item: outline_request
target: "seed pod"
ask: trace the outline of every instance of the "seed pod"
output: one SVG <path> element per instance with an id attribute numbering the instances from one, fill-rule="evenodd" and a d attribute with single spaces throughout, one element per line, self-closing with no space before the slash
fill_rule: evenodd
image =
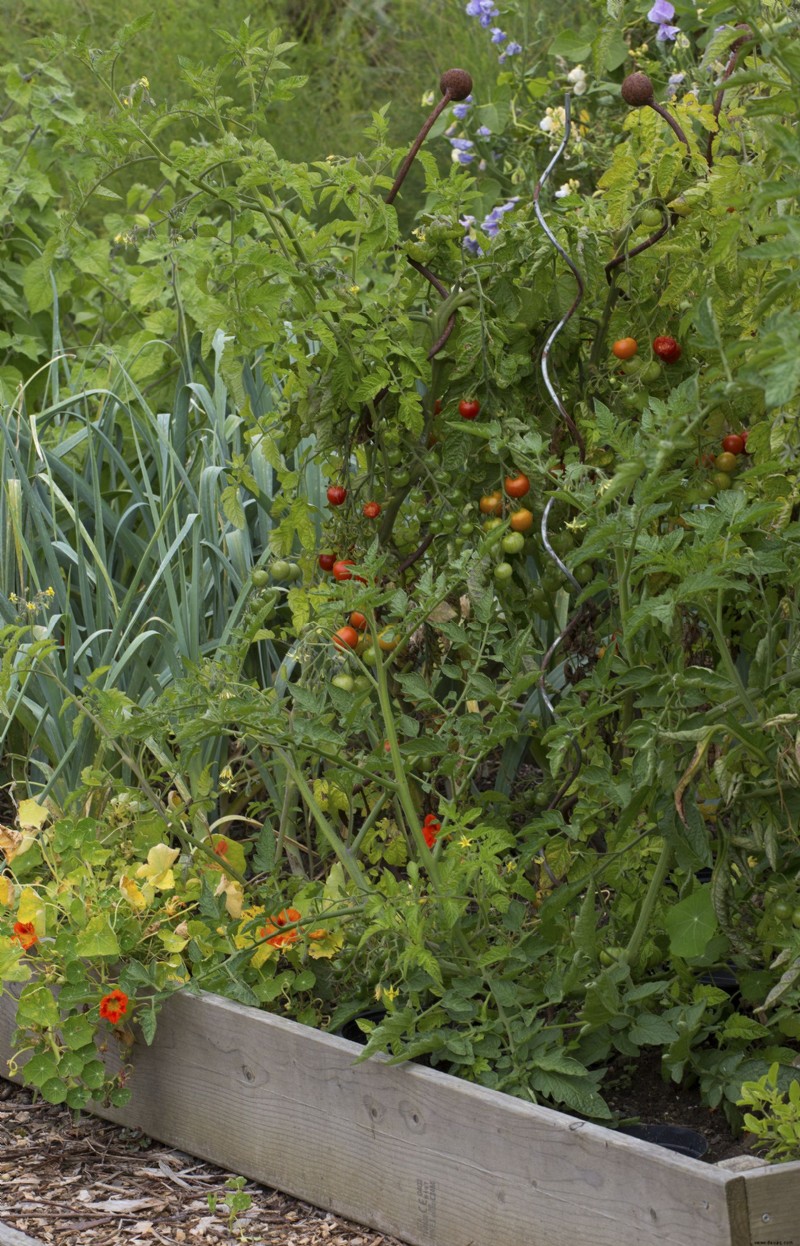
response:
<path id="1" fill-rule="evenodd" d="M 627 76 L 622 83 L 621 92 L 623 100 L 631 107 L 642 107 L 654 103 L 654 91 L 652 82 L 646 74 L 640 72 L 636 72 Z"/>
<path id="2" fill-rule="evenodd" d="M 440 90 L 443 95 L 449 93 L 451 99 L 455 101 L 465 100 L 472 90 L 473 82 L 469 73 L 463 69 L 453 68 L 443 73 L 440 79 Z"/>

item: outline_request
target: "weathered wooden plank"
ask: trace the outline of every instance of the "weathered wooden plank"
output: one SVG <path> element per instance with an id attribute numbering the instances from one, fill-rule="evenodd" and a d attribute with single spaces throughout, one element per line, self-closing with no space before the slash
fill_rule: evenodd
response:
<path id="1" fill-rule="evenodd" d="M 6 1225 L 0 1223 L 0 1246 L 46 1246 L 40 1239 L 34 1239 Z"/>
<path id="2" fill-rule="evenodd" d="M 179 994 L 164 1007 L 153 1047 L 136 1049 L 133 1103 L 121 1111 L 96 1110 L 108 1119 L 136 1127 L 169 1144 L 420 1246 L 701 1246 L 730 1246 L 728 1185 L 743 1180 L 656 1147 L 419 1066 L 392 1067 L 378 1057 L 357 1066 L 358 1045 L 213 996 Z M 0 1050 L 7 1047 L 10 1028 L 8 998 L 0 1002 Z"/>
<path id="3" fill-rule="evenodd" d="M 745 1184 L 748 1210 L 750 1243 L 754 1246 L 800 1246 L 800 1162 L 769 1166 L 769 1167 L 745 1173 L 742 1178 Z"/>

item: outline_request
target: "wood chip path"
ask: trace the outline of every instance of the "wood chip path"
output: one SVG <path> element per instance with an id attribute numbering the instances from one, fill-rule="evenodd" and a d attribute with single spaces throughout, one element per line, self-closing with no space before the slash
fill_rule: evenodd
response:
<path id="1" fill-rule="evenodd" d="M 32 1093 L 0 1078 L 0 1246 L 57 1246 L 210 1246 L 402 1246 L 397 1240 L 353 1224 L 249 1180 L 243 1188 L 253 1202 L 230 1223 L 225 1200 L 225 1182 L 232 1174 L 151 1140 L 138 1131 L 122 1128 L 84 1114 L 75 1119 L 70 1109 L 32 1101 Z M 208 1196 L 219 1199 L 212 1212 Z"/>

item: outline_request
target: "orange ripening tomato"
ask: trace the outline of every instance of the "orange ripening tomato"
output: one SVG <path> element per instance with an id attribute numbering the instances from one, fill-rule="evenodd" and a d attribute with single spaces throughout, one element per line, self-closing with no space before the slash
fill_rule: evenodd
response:
<path id="1" fill-rule="evenodd" d="M 355 611 L 350 614 L 349 623 L 353 628 L 360 632 L 366 630 L 367 626 L 367 620 L 364 614 L 357 611 Z"/>
<path id="2" fill-rule="evenodd" d="M 638 352 L 638 343 L 631 336 L 615 341 L 612 347 L 612 352 L 619 360 L 629 360 Z"/>
<path id="3" fill-rule="evenodd" d="M 530 488 L 530 482 L 527 476 L 521 473 L 519 475 L 506 477 L 504 483 L 507 496 L 517 499 L 521 498 L 529 492 Z"/>
<path id="4" fill-rule="evenodd" d="M 534 515 L 529 509 L 522 508 L 510 514 L 509 523 L 512 531 L 524 533 L 530 530 L 534 524 Z"/>
<path id="5" fill-rule="evenodd" d="M 482 496 L 479 503 L 480 512 L 486 515 L 495 515 L 502 507 L 502 493 L 498 490 L 491 494 Z"/>

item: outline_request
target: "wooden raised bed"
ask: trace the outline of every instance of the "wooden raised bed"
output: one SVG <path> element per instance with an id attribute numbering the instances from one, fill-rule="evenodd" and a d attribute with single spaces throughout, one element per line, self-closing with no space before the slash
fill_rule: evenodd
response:
<path id="1" fill-rule="evenodd" d="M 356 1066 L 359 1045 L 215 996 L 180 993 L 163 1006 L 153 1047 L 137 1044 L 131 1103 L 123 1110 L 96 1108 L 97 1114 L 245 1176 L 420 1246 L 800 1246 L 800 1163 L 766 1167 L 742 1174 L 728 1172 L 564 1115 L 417 1065 L 390 1066 L 379 1056 Z M 0 1062 L 9 1058 L 14 1021 L 14 998 L 0 998 Z"/>

